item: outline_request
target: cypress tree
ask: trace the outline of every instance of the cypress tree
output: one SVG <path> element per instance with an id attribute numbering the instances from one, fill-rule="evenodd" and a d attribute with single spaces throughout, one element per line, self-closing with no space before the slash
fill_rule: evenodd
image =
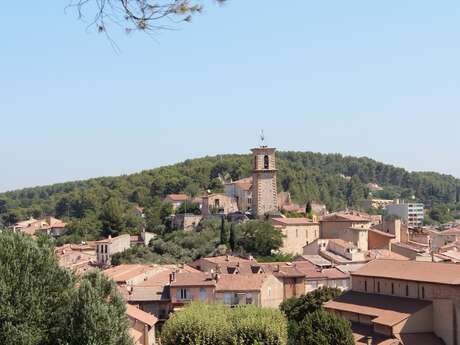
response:
<path id="1" fill-rule="evenodd" d="M 232 252 L 234 252 L 236 248 L 236 236 L 234 224 L 232 222 L 230 229 L 229 245 L 231 249 Z"/>
<path id="2" fill-rule="evenodd" d="M 220 244 L 224 245 L 228 245 L 229 243 L 229 235 L 228 230 L 225 223 L 225 218 L 222 214 L 221 223 L 220 240 Z"/>

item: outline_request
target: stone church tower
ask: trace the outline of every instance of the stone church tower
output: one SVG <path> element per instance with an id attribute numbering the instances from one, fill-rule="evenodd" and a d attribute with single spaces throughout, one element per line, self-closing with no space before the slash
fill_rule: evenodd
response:
<path id="1" fill-rule="evenodd" d="M 253 158 L 252 162 L 253 166 L 252 204 L 252 212 L 255 217 L 258 218 L 264 217 L 266 214 L 273 213 L 278 211 L 277 199 L 277 189 L 275 148 L 269 148 L 265 146 L 252 149 Z"/>

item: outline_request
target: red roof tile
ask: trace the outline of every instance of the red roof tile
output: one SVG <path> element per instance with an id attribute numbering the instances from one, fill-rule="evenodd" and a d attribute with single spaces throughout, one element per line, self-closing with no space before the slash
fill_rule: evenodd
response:
<path id="1" fill-rule="evenodd" d="M 131 318 L 132 318 L 152 327 L 158 322 L 158 319 L 153 315 L 145 312 L 135 307 L 128 304 L 127 306 L 126 304 L 126 314 Z"/>

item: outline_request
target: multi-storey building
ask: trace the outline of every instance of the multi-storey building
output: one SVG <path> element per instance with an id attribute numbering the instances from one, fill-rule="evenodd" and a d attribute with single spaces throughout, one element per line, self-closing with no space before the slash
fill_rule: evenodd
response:
<path id="1" fill-rule="evenodd" d="M 411 228 L 418 228 L 423 226 L 424 216 L 424 204 L 420 203 L 401 203 L 403 204 L 396 203 L 398 204 L 388 205 L 386 209 L 386 214 L 389 216 L 397 216 L 402 220 Z"/>
<path id="2" fill-rule="evenodd" d="M 283 234 L 283 244 L 280 250 L 285 253 L 292 254 L 303 254 L 303 250 L 305 246 L 311 243 L 319 238 L 319 223 L 313 221 L 307 218 L 280 218 L 272 218 L 271 220 L 275 228 L 279 229 Z"/>
<path id="3" fill-rule="evenodd" d="M 113 254 L 119 253 L 125 250 L 130 248 L 131 244 L 131 235 L 127 234 L 112 238 L 110 235 L 108 239 L 101 240 L 96 242 L 96 249 L 97 263 L 100 265 L 111 265 L 111 258 Z"/>

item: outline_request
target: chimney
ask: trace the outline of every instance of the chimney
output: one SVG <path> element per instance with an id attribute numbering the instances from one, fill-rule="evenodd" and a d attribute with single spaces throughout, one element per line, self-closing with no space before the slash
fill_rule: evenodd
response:
<path id="1" fill-rule="evenodd" d="M 176 281 L 176 272 L 174 271 L 170 273 L 170 284 Z"/>
<path id="2" fill-rule="evenodd" d="M 225 262 L 226 260 L 228 263 L 229 259 L 229 255 L 227 254 L 225 258 Z"/>
<path id="3" fill-rule="evenodd" d="M 280 266 L 278 263 L 275 267 L 274 272 L 279 272 L 280 270 Z"/>
<path id="4" fill-rule="evenodd" d="M 372 345 L 373 340 L 372 336 L 367 336 L 366 341 L 367 341 L 367 345 Z"/>

